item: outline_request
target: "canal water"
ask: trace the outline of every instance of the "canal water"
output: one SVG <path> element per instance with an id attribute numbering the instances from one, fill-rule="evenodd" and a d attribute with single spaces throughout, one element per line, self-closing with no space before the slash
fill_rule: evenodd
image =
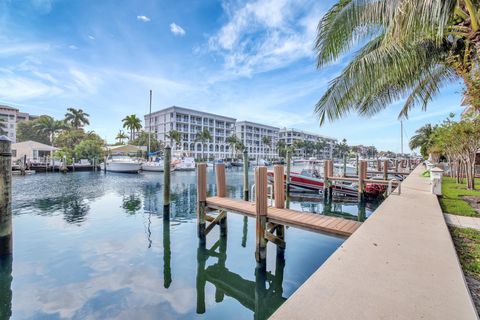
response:
<path id="1" fill-rule="evenodd" d="M 172 204 L 170 221 L 163 220 L 163 175 L 156 173 L 144 173 L 137 175 L 85 172 L 67 174 L 45 173 L 13 178 L 14 249 L 13 258 L 0 258 L 0 319 L 68 319 L 267 319 L 341 244 L 345 239 L 292 228 L 285 229 L 287 246 L 284 255 L 277 254 L 275 245 L 267 244 L 267 273 L 256 269 L 254 254 L 255 236 L 255 220 L 235 214 L 228 213 L 228 236 L 220 239 L 217 227 L 208 235 L 206 248 L 199 246 L 196 228 L 196 178 L 194 172 L 173 172 L 172 177 Z M 377 204 L 335 203 L 324 206 L 319 197 L 310 196 L 306 198 L 297 195 L 291 199 L 290 208 L 363 220 L 375 209 Z M 242 191 L 242 172 L 236 169 L 227 171 L 228 196 L 240 198 Z M 214 175 L 211 169 L 208 174 L 209 192 L 214 192 Z"/>

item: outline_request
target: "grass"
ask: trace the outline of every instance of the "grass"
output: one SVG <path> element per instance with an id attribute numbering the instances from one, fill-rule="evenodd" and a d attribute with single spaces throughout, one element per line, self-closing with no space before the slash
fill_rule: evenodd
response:
<path id="1" fill-rule="evenodd" d="M 471 276 L 480 281 L 480 231 L 472 229 L 466 229 L 453 227 L 449 227 L 463 270 Z"/>
<path id="2" fill-rule="evenodd" d="M 475 209 L 466 201 L 461 198 L 464 196 L 476 196 L 480 197 L 480 190 L 467 190 L 465 184 L 457 184 L 454 178 L 448 177 L 444 177 L 442 180 L 442 191 L 443 195 L 439 198 L 440 202 L 443 212 L 457 215 L 478 217 L 479 215 Z M 480 179 L 476 179 L 476 185 L 480 185 Z"/>

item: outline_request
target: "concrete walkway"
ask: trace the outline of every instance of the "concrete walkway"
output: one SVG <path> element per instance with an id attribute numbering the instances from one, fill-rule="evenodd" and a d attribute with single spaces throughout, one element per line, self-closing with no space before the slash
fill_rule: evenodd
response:
<path id="1" fill-rule="evenodd" d="M 402 183 L 402 195 L 391 195 L 375 212 L 292 296 L 272 315 L 271 319 L 417 319 L 478 319 L 476 312 L 464 279 L 452 241 L 436 196 L 430 193 L 429 179 L 420 176 L 423 168 L 419 167 Z"/>
<path id="2" fill-rule="evenodd" d="M 480 218 L 473 217 L 463 216 L 448 214 L 444 213 L 445 220 L 448 225 L 456 227 L 464 228 L 468 228 L 475 229 L 480 231 Z"/>

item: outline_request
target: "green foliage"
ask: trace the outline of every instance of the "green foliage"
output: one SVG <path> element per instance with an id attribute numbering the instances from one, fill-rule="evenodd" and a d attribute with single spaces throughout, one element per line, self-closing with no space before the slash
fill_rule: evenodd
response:
<path id="1" fill-rule="evenodd" d="M 137 138 L 131 141 L 131 144 L 139 146 L 148 146 L 148 139 L 149 133 L 144 131 L 142 131 L 138 134 Z M 157 140 L 155 135 L 154 133 L 150 133 L 151 152 L 153 152 L 163 150 L 164 147 L 162 143 Z"/>
<path id="2" fill-rule="evenodd" d="M 84 112 L 82 109 L 68 108 L 66 113 L 65 116 L 65 123 L 69 124 L 71 126 L 76 129 L 79 129 L 86 125 L 89 125 L 89 114 Z"/>
<path id="3" fill-rule="evenodd" d="M 103 148 L 103 141 L 96 139 L 87 139 L 89 140 L 84 140 L 74 147 L 74 152 L 76 159 L 92 159 L 94 158 L 99 159 L 103 158 L 104 154 Z"/>
<path id="4" fill-rule="evenodd" d="M 128 137 L 121 129 L 118 134 L 117 134 L 115 138 L 117 141 L 119 145 L 123 145 L 124 144 L 124 140 L 128 139 Z"/>
<path id="5" fill-rule="evenodd" d="M 134 114 L 126 116 L 123 120 L 122 118 L 123 126 L 123 127 L 128 129 L 129 131 L 130 129 L 130 140 L 134 140 L 133 139 L 135 132 L 137 132 L 142 128 L 141 121 L 135 114 Z"/>
<path id="6" fill-rule="evenodd" d="M 420 153 L 424 158 L 428 158 L 428 153 L 430 149 L 434 143 L 434 134 L 437 127 L 430 124 L 426 124 L 415 131 L 415 135 L 410 138 L 409 147 L 412 149 L 420 148 Z"/>
<path id="7" fill-rule="evenodd" d="M 457 228 L 451 227 L 450 230 L 452 237 L 454 243 L 457 251 L 462 268 L 469 275 L 474 277 L 478 280 L 480 280 L 480 231 L 472 229 L 465 228 Z"/>
<path id="8" fill-rule="evenodd" d="M 439 198 L 440 202 L 443 212 L 458 215 L 479 217 L 478 213 L 473 209 L 467 201 L 463 200 L 463 196 L 475 196 L 480 197 L 480 190 L 467 190 L 465 185 L 456 183 L 456 179 L 449 177 L 444 177 L 442 180 L 442 197 Z M 476 180 L 480 182 L 480 179 L 476 179 Z"/>
<path id="9" fill-rule="evenodd" d="M 50 144 L 50 138 L 48 134 L 42 131 L 37 130 L 38 118 L 33 120 L 28 121 L 24 121 L 17 123 L 16 134 L 17 142 L 22 142 L 31 140 L 45 144 Z"/>
<path id="10" fill-rule="evenodd" d="M 67 130 L 68 126 L 62 121 L 56 120 L 49 116 L 43 115 L 36 119 L 33 127 L 37 132 L 48 136 L 51 145 L 53 145 L 54 140 L 57 133 L 63 130 Z"/>
<path id="11" fill-rule="evenodd" d="M 480 44 L 480 38 L 470 36 L 477 33 L 479 18 L 477 13 L 480 5 L 478 1 L 456 0 L 431 1 L 427 0 L 380 0 L 376 1 L 360 0 L 340 0 L 323 17 L 319 25 L 316 43 L 318 68 L 333 62 L 354 47 L 361 45 L 361 48 L 337 78 L 333 79 L 325 93 L 318 102 L 315 109 L 321 124 L 327 119 L 334 120 L 354 112 L 367 116 L 371 116 L 385 108 L 393 102 L 407 98 L 399 116 L 406 117 L 411 109 L 419 104 L 425 110 L 427 105 L 440 90 L 442 86 L 460 78 L 466 85 L 466 96 L 475 97 L 475 93 L 478 88 L 471 76 L 477 68 Z M 472 6 L 470 11 L 465 8 L 468 2 Z M 467 103 L 472 103 L 475 99 L 467 99 Z"/>
<path id="12" fill-rule="evenodd" d="M 430 177 L 430 171 L 426 170 L 428 171 L 424 171 L 422 174 L 423 177 Z"/>
<path id="13" fill-rule="evenodd" d="M 182 135 L 179 131 L 175 130 L 170 130 L 167 135 L 167 137 L 172 141 L 170 142 L 175 142 L 175 145 L 176 147 L 181 144 L 181 141 Z"/>

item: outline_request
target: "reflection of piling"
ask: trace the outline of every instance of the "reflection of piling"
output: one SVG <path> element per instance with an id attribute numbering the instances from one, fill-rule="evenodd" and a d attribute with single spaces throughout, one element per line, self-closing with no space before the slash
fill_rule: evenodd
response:
<path id="1" fill-rule="evenodd" d="M 12 265 L 13 257 L 11 256 L 0 257 L 0 319 L 10 319 L 12 314 L 12 293 L 11 284 L 13 279 L 12 276 Z"/>
<path id="2" fill-rule="evenodd" d="M 244 150 L 243 155 L 243 198 L 245 201 L 249 201 L 249 190 L 248 175 L 249 163 L 248 158 L 248 154 L 247 150 Z"/>
<path id="3" fill-rule="evenodd" d="M 163 221 L 163 251 L 164 249 L 163 256 L 163 270 L 164 284 L 164 288 L 169 288 L 170 285 L 172 281 L 171 268 L 171 258 L 170 235 L 170 222 L 168 219 Z"/>
<path id="4" fill-rule="evenodd" d="M 256 250 L 255 254 L 257 262 L 263 265 L 266 263 L 266 249 L 267 241 L 265 237 L 266 223 L 268 201 L 267 178 L 267 168 L 263 166 L 256 168 L 255 173 L 255 182 L 256 194 L 255 198 L 256 204 Z"/>
<path id="5" fill-rule="evenodd" d="M 328 198 L 328 194 L 329 178 L 328 180 L 329 175 L 329 171 L 328 164 L 330 160 L 324 160 L 324 164 L 323 169 L 324 169 L 323 176 L 323 193 L 324 199 L 326 199 Z"/>
<path id="6" fill-rule="evenodd" d="M 197 210 L 197 222 L 198 236 L 200 240 L 200 243 L 205 243 L 206 214 L 206 200 L 207 192 L 206 169 L 206 163 L 199 163 L 197 166 L 197 203 L 198 201 Z"/>
<path id="7" fill-rule="evenodd" d="M 199 314 L 204 314 L 206 310 L 205 301 L 205 292 L 206 278 L 205 271 L 204 273 L 207 257 L 206 251 L 205 244 L 200 243 L 197 252 L 197 264 L 196 287 L 197 296 L 196 313 Z"/>
<path id="8" fill-rule="evenodd" d="M 0 186 L 0 256 L 12 254 L 12 209 L 11 205 L 12 199 L 12 173 L 11 156 L 12 158 L 11 149 L 11 140 L 5 136 L 0 136 L 0 177 L 1 181 Z"/>
<path id="9" fill-rule="evenodd" d="M 247 236 L 248 232 L 248 218 L 249 217 L 245 216 L 243 218 L 243 224 L 242 237 L 242 241 L 241 243 L 242 247 L 246 247 Z"/>
<path id="10" fill-rule="evenodd" d="M 164 207 L 164 218 L 169 218 L 170 216 L 170 183 L 171 167 L 170 169 L 171 163 L 171 148 L 170 146 L 166 146 L 164 152 L 165 150 L 164 159 L 164 195 L 163 199 Z"/>

